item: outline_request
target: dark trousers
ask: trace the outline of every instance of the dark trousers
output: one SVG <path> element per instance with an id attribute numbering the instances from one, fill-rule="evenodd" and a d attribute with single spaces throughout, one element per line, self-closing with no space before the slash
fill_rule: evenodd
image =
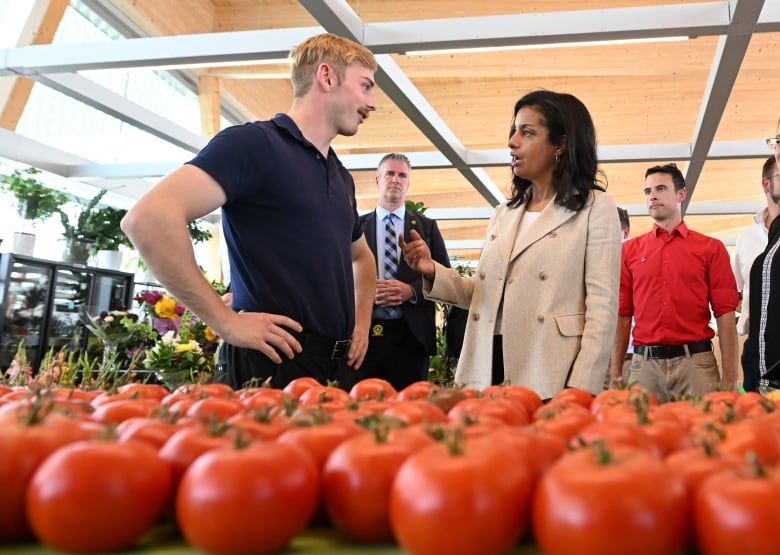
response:
<path id="1" fill-rule="evenodd" d="M 364 362 L 360 369 L 364 377 L 372 377 L 384 379 L 399 391 L 414 382 L 427 380 L 429 368 L 429 356 L 403 319 L 387 320 L 377 320 L 373 320 L 369 335 L 369 345 Z"/>
<path id="2" fill-rule="evenodd" d="M 746 391 L 758 391 L 758 387 L 759 373 L 757 364 L 751 352 L 750 338 L 748 337 L 744 343 L 741 358 L 741 363 L 743 371 L 743 389 Z"/>
<path id="3" fill-rule="evenodd" d="M 493 335 L 492 377 L 491 382 L 492 385 L 501 385 L 505 380 L 503 357 L 503 346 L 502 335 Z"/>
<path id="4" fill-rule="evenodd" d="M 227 384 L 236 389 L 243 388 L 251 380 L 262 383 L 271 378 L 270 385 L 275 388 L 283 388 L 292 380 L 301 377 L 312 377 L 324 385 L 334 381 L 339 388 L 349 391 L 362 376 L 362 373 L 348 366 L 345 358 L 333 360 L 327 353 L 307 351 L 306 343 L 302 341 L 303 351 L 290 360 L 282 355 L 282 363 L 276 364 L 260 351 L 238 347 L 226 343 L 222 345 L 218 357 L 214 381 Z"/>

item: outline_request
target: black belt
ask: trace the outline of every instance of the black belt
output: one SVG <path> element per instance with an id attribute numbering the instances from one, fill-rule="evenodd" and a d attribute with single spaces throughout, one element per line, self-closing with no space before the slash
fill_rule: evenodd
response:
<path id="1" fill-rule="evenodd" d="M 333 360 L 340 360 L 346 358 L 351 344 L 351 339 L 336 340 L 308 332 L 303 332 L 298 333 L 292 332 L 292 334 L 301 344 L 304 353 L 324 356 Z"/>
<path id="2" fill-rule="evenodd" d="M 643 356 L 647 351 L 647 358 L 656 359 L 666 359 L 683 356 L 686 354 L 685 348 L 687 345 L 688 353 L 692 355 L 694 354 L 712 351 L 712 342 L 709 340 L 690 343 L 686 345 L 634 345 L 634 355 Z"/>

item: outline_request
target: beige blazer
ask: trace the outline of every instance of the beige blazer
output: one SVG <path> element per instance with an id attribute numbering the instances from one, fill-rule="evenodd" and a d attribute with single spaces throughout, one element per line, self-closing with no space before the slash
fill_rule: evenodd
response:
<path id="1" fill-rule="evenodd" d="M 474 277 L 461 277 L 456 270 L 436 264 L 434 281 L 424 280 L 423 292 L 427 298 L 457 305 L 470 311 L 455 379 L 458 384 L 481 389 L 491 383 L 492 345 L 499 308 L 503 302 L 502 318 L 503 354 L 506 379 L 511 383 L 532 388 L 543 398 L 550 398 L 567 386 L 585 389 L 595 393 L 602 389 L 616 330 L 621 249 L 621 233 L 615 202 L 605 193 L 595 190 L 582 210 L 575 212 L 550 202 L 518 243 L 516 238 L 525 207 L 509 208 L 505 202 L 497 208 L 489 224 L 486 241 Z"/>

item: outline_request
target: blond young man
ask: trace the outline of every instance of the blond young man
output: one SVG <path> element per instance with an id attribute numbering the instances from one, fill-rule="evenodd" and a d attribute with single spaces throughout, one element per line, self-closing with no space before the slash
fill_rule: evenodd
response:
<path id="1" fill-rule="evenodd" d="M 291 51 L 293 98 L 291 109 L 270 119 L 231 127 L 219 132 L 195 158 L 163 179 L 131 208 L 121 225 L 161 285 L 224 338 L 227 365 L 216 378 L 239 388 L 253 377 L 281 387 L 298 376 L 312 376 L 321 381 L 335 380 L 349 389 L 366 353 L 375 284 L 374 261 L 361 230 L 354 194 L 354 182 L 329 145 L 337 135 L 353 136 L 376 107 L 374 75 L 377 65 L 373 54 L 361 45 L 330 33 L 309 38 Z M 232 308 L 225 305 L 198 271 L 185 223 L 221 208 L 231 271 Z M 172 251 L 176 253 L 176 264 L 169 263 Z"/>

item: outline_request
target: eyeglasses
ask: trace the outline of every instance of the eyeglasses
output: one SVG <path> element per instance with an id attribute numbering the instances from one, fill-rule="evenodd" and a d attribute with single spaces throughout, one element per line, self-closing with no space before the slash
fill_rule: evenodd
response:
<path id="1" fill-rule="evenodd" d="M 780 136 L 776 137 L 766 139 L 766 143 L 770 149 L 774 151 L 780 143 Z"/>
<path id="2" fill-rule="evenodd" d="M 780 177 L 780 174 L 775 173 L 777 174 L 772 174 L 765 177 L 765 178 L 770 180 L 776 177 Z"/>

